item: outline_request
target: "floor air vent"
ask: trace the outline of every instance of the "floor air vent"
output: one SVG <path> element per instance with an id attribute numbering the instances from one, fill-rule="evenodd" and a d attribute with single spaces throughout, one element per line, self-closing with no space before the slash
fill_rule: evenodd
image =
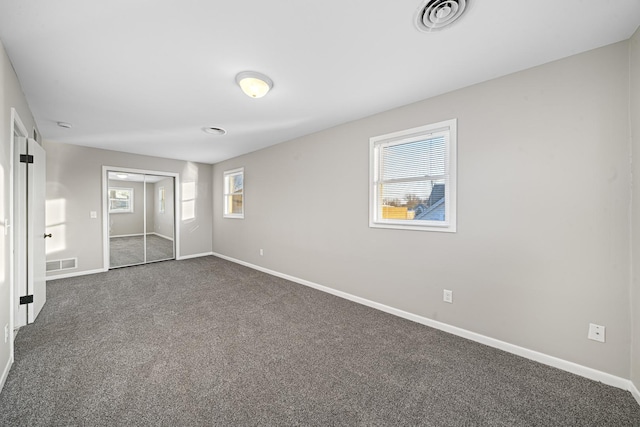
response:
<path id="1" fill-rule="evenodd" d="M 430 32 L 440 30 L 454 23 L 464 12 L 467 7 L 468 0 L 429 0 L 423 2 L 417 13 L 416 24 L 421 31 Z"/>
<path id="2" fill-rule="evenodd" d="M 65 270 L 73 269 L 77 268 L 77 258 L 68 258 L 70 259 L 55 260 L 46 262 L 46 271 L 49 272 Z"/>

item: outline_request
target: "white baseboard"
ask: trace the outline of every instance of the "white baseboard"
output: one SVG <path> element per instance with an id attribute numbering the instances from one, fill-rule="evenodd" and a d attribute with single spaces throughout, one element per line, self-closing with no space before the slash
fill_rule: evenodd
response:
<path id="1" fill-rule="evenodd" d="M 3 370 L 2 375 L 0 378 L 0 391 L 2 390 L 4 386 L 10 370 L 14 360 L 13 355 L 12 353 L 4 369 Z"/>
<path id="2" fill-rule="evenodd" d="M 205 252 L 207 253 L 203 253 L 188 255 L 182 256 L 175 258 L 178 260 L 184 260 L 201 257 L 215 255 L 213 252 Z"/>
<path id="3" fill-rule="evenodd" d="M 630 386 L 629 391 L 630 391 L 632 395 L 638 403 L 640 406 L 640 392 L 633 382 L 629 381 L 630 382 Z"/>
<path id="4" fill-rule="evenodd" d="M 59 279 L 74 277 L 87 275 L 105 272 L 106 271 L 108 271 L 108 269 L 97 269 L 93 270 L 90 270 L 75 272 L 56 275 L 47 276 L 45 281 L 49 281 Z"/>
<path id="5" fill-rule="evenodd" d="M 319 290 L 360 304 L 437 329 L 532 360 L 609 385 L 632 392 L 640 404 L 638 391 L 630 380 L 619 377 L 562 359 L 512 344 L 444 323 L 379 303 L 302 279 L 262 267 L 214 252 L 213 255 L 226 260 Z"/>
<path id="6" fill-rule="evenodd" d="M 135 234 L 117 235 L 112 235 L 108 237 L 112 238 L 133 237 L 140 237 L 145 235 L 145 234 L 146 233 L 139 233 Z M 175 240 L 173 238 L 156 232 L 148 232 L 146 235 L 154 235 L 171 241 Z"/>
<path id="7" fill-rule="evenodd" d="M 173 241 L 174 239 L 172 237 L 166 236 L 162 234 L 155 232 L 151 232 L 153 233 L 147 233 L 148 235 L 150 234 L 163 238 L 167 240 Z"/>
<path id="8" fill-rule="evenodd" d="M 88 270 L 84 271 L 62 274 L 47 276 L 45 281 L 50 281 L 60 279 L 95 274 L 105 272 L 110 270 L 107 267 L 102 269 Z M 176 258 L 176 260 L 183 260 L 200 257 L 214 255 L 213 252 L 207 252 L 205 253 L 195 254 L 183 256 Z"/>

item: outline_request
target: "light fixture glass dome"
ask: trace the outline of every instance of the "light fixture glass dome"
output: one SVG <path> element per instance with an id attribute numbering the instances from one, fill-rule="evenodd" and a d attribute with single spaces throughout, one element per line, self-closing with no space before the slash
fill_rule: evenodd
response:
<path id="1" fill-rule="evenodd" d="M 260 98 L 266 95 L 273 86 L 272 80 L 268 77 L 259 73 L 251 71 L 240 72 L 236 77 L 236 81 L 246 95 L 253 98 Z"/>

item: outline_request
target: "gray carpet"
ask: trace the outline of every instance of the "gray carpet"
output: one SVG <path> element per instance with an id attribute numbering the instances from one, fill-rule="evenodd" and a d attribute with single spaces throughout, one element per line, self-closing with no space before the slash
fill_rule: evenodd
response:
<path id="1" fill-rule="evenodd" d="M 0 424 L 4 426 L 77 425 L 154 425 L 175 426 L 198 425 L 342 425 L 387 426 L 397 425 L 454 426 L 464 425 L 521 426 L 640 426 L 640 407 L 629 393 L 476 343 L 213 257 L 121 268 L 96 275 L 57 280 L 48 283 L 48 301 L 35 324 L 21 328 L 16 339 L 16 359 L 0 397 Z"/>
<path id="2" fill-rule="evenodd" d="M 110 267 L 112 268 L 139 264 L 145 262 L 144 245 L 145 247 L 143 236 L 129 236 L 125 237 L 110 237 Z M 161 260 L 174 259 L 173 245 L 173 241 L 154 235 L 148 234 L 146 240 L 146 261 L 149 262 Z"/>

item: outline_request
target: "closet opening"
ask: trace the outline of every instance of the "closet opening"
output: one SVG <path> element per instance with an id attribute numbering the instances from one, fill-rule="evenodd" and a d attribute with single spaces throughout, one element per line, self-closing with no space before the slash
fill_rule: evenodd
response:
<path id="1" fill-rule="evenodd" d="M 105 167 L 103 179 L 103 207 L 105 250 L 105 270 L 155 262 L 176 259 L 177 246 L 176 225 L 176 204 L 177 174 L 112 167 Z"/>

